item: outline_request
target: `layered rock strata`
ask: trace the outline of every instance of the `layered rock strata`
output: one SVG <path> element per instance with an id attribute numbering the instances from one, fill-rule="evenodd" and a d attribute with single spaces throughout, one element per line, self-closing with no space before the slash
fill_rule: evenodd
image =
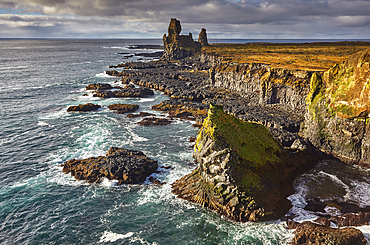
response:
<path id="1" fill-rule="evenodd" d="M 302 133 L 314 146 L 323 151 L 329 153 L 350 164 L 356 164 L 370 169 L 370 72 L 369 68 L 370 58 L 370 49 L 360 52 L 350 57 L 346 62 L 337 65 L 325 72 L 322 77 L 320 74 L 314 74 L 311 79 L 311 83 L 310 92 L 307 98 L 307 111 L 305 115 L 305 124 Z"/>
<path id="2" fill-rule="evenodd" d="M 223 112 L 222 106 L 211 105 L 208 114 L 198 135 L 193 156 L 198 163 L 198 167 L 191 173 L 173 183 L 173 192 L 180 197 L 208 208 L 232 220 L 240 222 L 263 220 L 281 217 L 288 211 L 292 204 L 285 197 L 293 191 L 291 183 L 296 174 L 314 163 L 307 150 L 299 150 L 289 151 L 283 148 L 264 125 L 244 122 Z"/>
<path id="3" fill-rule="evenodd" d="M 107 89 L 101 90 L 97 90 L 93 92 L 93 96 L 95 97 L 108 98 L 112 98 L 112 97 L 116 98 L 139 97 L 139 98 L 148 96 L 153 95 L 154 95 L 154 93 L 151 89 L 147 88 L 137 88 L 133 85 L 132 84 L 128 84 L 123 88 L 112 90 L 105 90 Z"/>
<path id="4" fill-rule="evenodd" d="M 148 176 L 157 170 L 158 166 L 157 161 L 156 161 L 145 156 L 143 152 L 140 151 L 130 150 L 122 148 L 113 147 L 107 152 L 106 156 L 92 157 L 87 159 L 79 160 L 74 159 L 67 161 L 62 165 L 64 173 L 69 173 L 78 180 L 85 180 L 91 183 L 99 183 L 105 178 L 112 180 L 118 180 L 118 185 L 125 184 L 138 184 L 144 182 Z"/>

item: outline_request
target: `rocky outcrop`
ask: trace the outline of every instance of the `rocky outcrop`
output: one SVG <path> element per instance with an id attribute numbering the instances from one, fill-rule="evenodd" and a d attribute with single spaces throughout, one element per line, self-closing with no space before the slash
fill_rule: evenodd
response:
<path id="1" fill-rule="evenodd" d="M 199 34 L 198 42 L 200 43 L 201 47 L 207 46 L 209 45 L 208 42 L 206 31 L 206 29 L 204 28 L 202 28 L 200 33 Z"/>
<path id="2" fill-rule="evenodd" d="M 344 228 L 340 229 L 328 227 L 310 222 L 297 223 L 293 222 L 295 224 L 289 223 L 288 227 L 295 229 L 294 233 L 295 235 L 291 243 L 292 245 L 307 244 L 317 245 L 324 244 L 349 245 L 366 245 L 367 243 L 365 238 L 363 234 L 358 229 L 352 228 Z"/>
<path id="3" fill-rule="evenodd" d="M 69 173 L 77 179 L 80 180 L 85 180 L 91 183 L 100 183 L 104 178 L 108 178 L 110 180 L 118 180 L 118 185 L 125 184 L 138 184 L 144 182 L 148 176 L 157 170 L 158 166 L 157 161 L 156 161 L 145 156 L 143 152 L 140 151 L 130 150 L 122 148 L 112 147 L 107 153 L 105 157 L 101 156 L 97 157 L 92 157 L 87 159 L 79 160 L 74 159 L 67 161 L 62 165 L 64 173 Z"/>
<path id="4" fill-rule="evenodd" d="M 94 104 L 90 103 L 86 103 L 88 104 L 82 104 L 75 106 L 71 106 L 66 110 L 69 112 L 77 111 L 82 112 L 97 110 L 102 107 L 99 105 Z"/>
<path id="5" fill-rule="evenodd" d="M 132 98 L 139 97 L 145 97 L 150 95 L 154 95 L 154 93 L 151 89 L 147 88 L 136 88 L 133 84 L 129 84 L 124 87 L 125 88 L 114 90 L 99 90 L 94 92 L 93 96 L 95 97 L 108 98 L 112 98 L 112 97 L 117 98 L 121 98 L 134 97 Z"/>
<path id="6" fill-rule="evenodd" d="M 292 205 L 286 198 L 293 190 L 291 184 L 292 180 L 300 172 L 314 163 L 307 150 L 285 150 L 271 134 L 267 128 L 260 124 L 244 122 L 224 112 L 222 106 L 211 105 L 208 114 L 197 137 L 193 156 L 199 165 L 194 171 L 173 183 L 173 192 L 180 197 L 207 207 L 232 220 L 240 222 L 263 220 L 282 217 Z"/>
<path id="7" fill-rule="evenodd" d="M 130 118 L 145 117 L 151 116 L 155 116 L 156 115 L 151 113 L 145 112 L 141 112 L 138 114 L 127 114 L 127 117 Z"/>
<path id="8" fill-rule="evenodd" d="M 200 50 L 201 46 L 206 46 L 208 43 L 206 34 L 206 30 L 203 28 L 200 34 L 200 42 L 194 41 L 191 33 L 188 35 L 179 35 L 182 29 L 179 20 L 172 18 L 169 25 L 168 30 L 168 35 L 165 34 L 163 37 L 164 49 L 164 53 L 163 58 L 167 60 L 176 60 L 185 58 L 193 55 Z"/>
<path id="9" fill-rule="evenodd" d="M 108 107 L 110 110 L 114 110 L 115 113 L 122 114 L 130 112 L 135 112 L 139 107 L 139 105 L 133 104 L 126 104 L 116 103 L 118 104 L 113 104 L 108 106 Z"/>
<path id="10" fill-rule="evenodd" d="M 136 123 L 142 126 L 151 126 L 166 125 L 171 123 L 171 120 L 169 120 L 165 118 L 149 117 L 150 118 L 145 118 L 138 122 Z"/>
<path id="11" fill-rule="evenodd" d="M 314 74 L 311 79 L 310 93 L 307 98 L 307 111 L 305 115 L 305 124 L 302 133 L 314 146 L 323 151 L 329 153 L 350 164 L 357 164 L 364 167 L 370 168 L 370 72 L 369 68 L 370 58 L 370 49 L 360 52 L 352 56 L 344 63 L 336 65 L 327 71 L 322 76 L 319 74 Z"/>
<path id="12" fill-rule="evenodd" d="M 95 84 L 91 84 L 87 85 L 86 90 L 109 90 L 114 88 L 109 84 L 99 83 L 93 83 Z"/>

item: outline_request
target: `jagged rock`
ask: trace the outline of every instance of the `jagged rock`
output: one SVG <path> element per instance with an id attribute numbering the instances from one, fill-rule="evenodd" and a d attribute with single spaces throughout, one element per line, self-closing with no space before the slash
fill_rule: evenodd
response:
<path id="1" fill-rule="evenodd" d="M 122 114 L 129 112 L 133 112 L 137 110 L 139 107 L 139 105 L 133 104 L 124 104 L 116 103 L 118 104 L 113 104 L 108 106 L 109 109 L 111 110 L 115 110 L 115 113 Z"/>
<path id="2" fill-rule="evenodd" d="M 328 227 L 317 224 L 310 222 L 304 222 L 299 224 L 290 225 L 290 227 L 296 228 L 295 235 L 291 243 L 289 243 L 293 245 L 306 244 L 318 245 L 325 244 L 348 245 L 366 245 L 367 243 L 365 238 L 363 234 L 358 230 L 354 228 L 344 228 L 340 229 Z"/>
<path id="3" fill-rule="evenodd" d="M 232 220 L 240 222 L 263 220 L 278 218 L 284 215 L 292 205 L 286 198 L 293 190 L 291 185 L 293 179 L 296 175 L 314 164 L 309 151 L 286 151 L 271 134 L 267 128 L 260 124 L 244 122 L 224 112 L 222 106 L 211 105 L 208 114 L 198 135 L 193 157 L 200 164 L 194 171 L 173 183 L 173 192 L 182 198 L 209 208 Z"/>
<path id="4" fill-rule="evenodd" d="M 75 111 L 83 111 L 81 112 L 90 111 L 96 110 L 102 107 L 99 105 L 94 104 L 90 103 L 86 103 L 88 104 L 81 104 L 77 106 L 70 106 L 67 110 L 68 112 Z"/>
<path id="5" fill-rule="evenodd" d="M 305 117 L 305 124 L 302 133 L 314 146 L 323 151 L 333 155 L 345 162 L 352 164 L 357 164 L 364 167 L 370 168 L 370 81 L 370 72 L 369 68 L 370 58 L 370 49 L 367 49 L 351 56 L 345 63 L 335 65 L 334 67 L 325 72 L 323 76 L 316 74 L 312 75 L 310 89 L 307 99 L 307 111 Z"/>
<path id="6" fill-rule="evenodd" d="M 148 117 L 150 118 L 145 118 L 137 123 L 138 124 L 142 126 L 153 126 L 162 125 L 166 125 L 171 123 L 171 121 L 165 118 L 164 118 Z"/>
<path id="7" fill-rule="evenodd" d="M 93 94 L 94 97 L 109 98 L 113 97 L 117 98 L 134 97 L 145 97 L 149 95 L 154 95 L 154 93 L 151 89 L 147 88 L 141 88 L 143 87 L 137 88 L 131 84 L 127 84 L 124 88 L 111 91 L 112 90 L 103 90 L 95 91 L 94 96 Z"/>
<path id="8" fill-rule="evenodd" d="M 201 42 L 197 42 L 193 40 L 191 32 L 189 35 L 180 35 L 181 29 L 182 31 L 181 25 L 179 20 L 172 18 L 169 25 L 168 30 L 168 37 L 165 33 L 163 37 L 164 47 L 164 53 L 163 58 L 167 60 L 176 60 L 185 58 L 193 55 L 200 50 L 201 46 L 206 46 L 202 44 L 207 43 L 207 38 L 205 30 L 201 32 Z"/>
<path id="9" fill-rule="evenodd" d="M 86 88 L 86 90 L 108 90 L 113 88 L 110 84 L 96 83 L 92 84 L 89 84 Z"/>
<path id="10" fill-rule="evenodd" d="M 138 114 L 127 114 L 127 117 L 130 118 L 145 117 L 151 116 L 155 116 L 156 115 L 151 113 L 145 112 L 141 112 Z"/>
<path id="11" fill-rule="evenodd" d="M 209 45 L 208 42 L 206 31 L 206 29 L 204 28 L 202 28 L 200 33 L 199 34 L 198 42 L 201 44 L 201 47 L 207 46 Z"/>
<path id="12" fill-rule="evenodd" d="M 85 180 L 91 183 L 100 183 L 104 177 L 112 180 L 119 180 L 118 184 L 136 184 L 144 182 L 149 175 L 156 171 L 158 167 L 157 161 L 156 161 L 145 156 L 142 151 L 129 150 L 122 148 L 112 147 L 107 153 L 105 157 L 101 156 L 97 157 L 92 157 L 87 159 L 79 160 L 74 159 L 67 161 L 62 165 L 64 173 L 69 173 L 77 179 L 80 180 Z"/>

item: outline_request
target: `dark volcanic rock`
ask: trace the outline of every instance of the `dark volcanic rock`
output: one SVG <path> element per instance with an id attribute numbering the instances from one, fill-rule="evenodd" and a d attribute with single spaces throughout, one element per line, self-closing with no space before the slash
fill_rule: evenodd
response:
<path id="1" fill-rule="evenodd" d="M 142 151 L 129 150 L 121 148 L 113 147 L 107 152 L 105 157 L 102 156 L 98 157 L 92 157 L 87 159 L 79 160 L 74 159 L 67 161 L 63 164 L 63 173 L 69 173 L 77 179 L 80 180 L 85 180 L 91 183 L 99 183 L 105 177 L 111 180 L 119 180 L 118 184 L 136 184 L 144 182 L 149 175 L 156 171 L 158 167 L 157 161 L 155 161 L 145 156 Z"/>
<path id="2" fill-rule="evenodd" d="M 130 118 L 145 117 L 151 116 L 155 116 L 155 114 L 153 114 L 146 112 L 141 112 L 138 114 L 127 114 L 127 117 Z"/>
<path id="3" fill-rule="evenodd" d="M 89 84 L 86 88 L 86 90 L 108 90 L 113 88 L 110 84 L 96 83 L 92 84 Z"/>
<path id="4" fill-rule="evenodd" d="M 108 106 L 109 109 L 111 110 L 115 110 L 115 113 L 122 114 L 130 112 L 134 112 L 135 111 L 139 108 L 139 105 L 133 104 L 123 104 L 117 103 L 119 104 L 113 104 Z"/>
<path id="5" fill-rule="evenodd" d="M 145 88 L 135 88 L 135 86 L 130 84 L 125 87 L 126 88 L 110 91 L 112 90 L 97 91 L 94 93 L 94 97 L 109 98 L 113 97 L 117 98 L 132 97 L 145 97 L 149 95 L 154 95 L 154 93 L 151 89 Z"/>
<path id="6" fill-rule="evenodd" d="M 285 198 L 293 193 L 292 180 L 300 173 L 312 166 L 314 162 L 311 153 L 306 150 L 298 150 L 292 151 L 284 149 L 273 137 L 266 127 L 260 124 L 244 122 L 223 112 L 222 106 L 211 105 L 206 118 L 196 140 L 193 157 L 199 165 L 194 171 L 173 183 L 173 192 L 179 197 L 211 209 L 232 220 L 240 222 L 253 221 L 280 218 L 290 209 L 291 203 Z"/>
<path id="7" fill-rule="evenodd" d="M 148 118 L 145 118 L 136 124 L 138 124 L 142 126 L 153 126 L 162 125 L 166 125 L 171 123 L 171 121 L 165 118 L 161 118 L 152 117 Z"/>
<path id="8" fill-rule="evenodd" d="M 152 58 L 158 57 L 162 57 L 164 52 L 162 51 L 156 51 L 158 52 L 150 53 L 135 53 L 135 56 L 150 57 L 154 57 Z"/>
<path id="9" fill-rule="evenodd" d="M 77 106 L 70 106 L 67 110 L 68 112 L 75 111 L 83 111 L 81 112 L 90 111 L 96 110 L 102 107 L 99 105 L 94 104 L 90 103 L 86 103 L 88 104 L 81 104 Z"/>
<path id="10" fill-rule="evenodd" d="M 291 243 L 292 245 L 305 244 L 319 245 L 324 244 L 349 245 L 366 245 L 367 243 L 365 239 L 363 234 L 358 230 L 354 228 L 347 228 L 339 229 L 327 227 L 309 222 L 304 222 L 296 226 L 297 226 L 293 240 Z"/>
<path id="11" fill-rule="evenodd" d="M 206 31 L 206 29 L 204 28 L 202 28 L 200 33 L 199 34 L 198 42 L 201 44 L 201 47 L 207 46 L 209 45 L 208 42 Z"/>

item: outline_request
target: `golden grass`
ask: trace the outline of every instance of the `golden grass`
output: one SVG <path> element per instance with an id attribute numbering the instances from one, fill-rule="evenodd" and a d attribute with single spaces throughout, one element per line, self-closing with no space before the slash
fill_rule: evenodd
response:
<path id="1" fill-rule="evenodd" d="M 223 62 L 252 63 L 261 63 L 268 64 L 274 68 L 293 69 L 311 71 L 325 71 L 330 68 L 335 64 L 343 62 L 351 55 L 361 50 L 370 48 L 370 42 L 349 42 L 331 42 L 301 43 L 296 44 L 288 43 L 261 43 L 239 44 L 214 44 L 202 48 L 202 52 L 207 54 L 216 55 L 222 58 Z"/>

